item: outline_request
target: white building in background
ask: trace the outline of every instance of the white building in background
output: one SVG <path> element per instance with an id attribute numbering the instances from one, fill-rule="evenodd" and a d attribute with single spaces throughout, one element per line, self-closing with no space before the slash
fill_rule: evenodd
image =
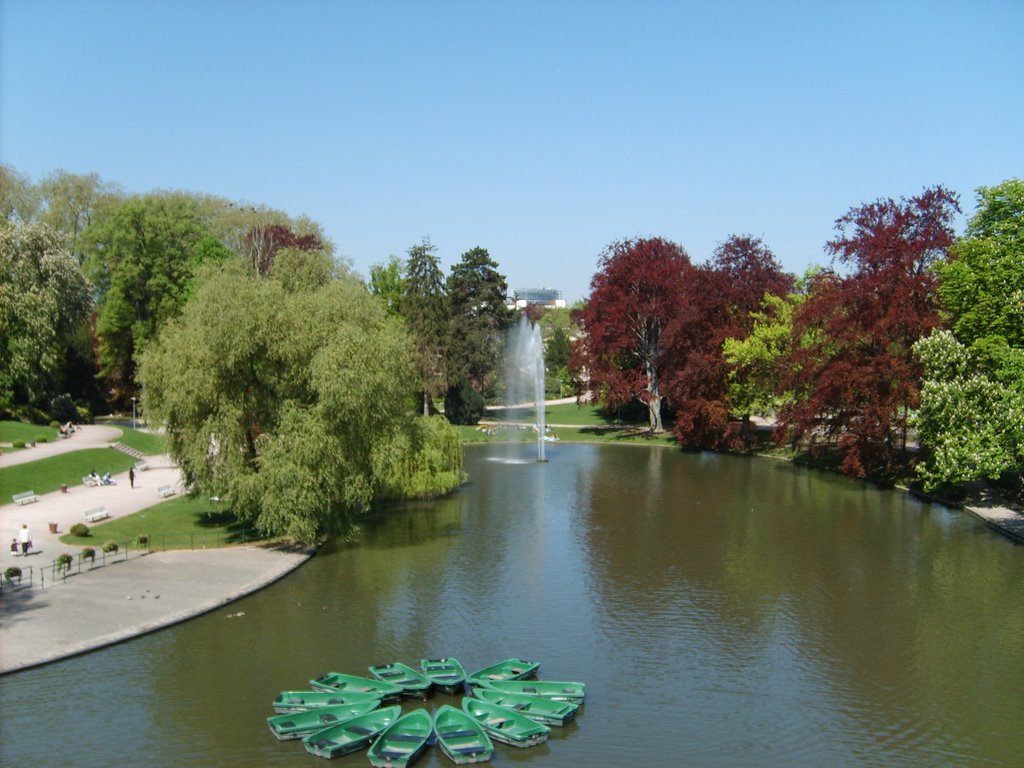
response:
<path id="1" fill-rule="evenodd" d="M 560 290 L 544 287 L 546 288 L 528 288 L 516 290 L 514 296 L 514 309 L 523 309 L 528 306 L 537 305 L 549 308 L 563 308 L 567 306 Z"/>

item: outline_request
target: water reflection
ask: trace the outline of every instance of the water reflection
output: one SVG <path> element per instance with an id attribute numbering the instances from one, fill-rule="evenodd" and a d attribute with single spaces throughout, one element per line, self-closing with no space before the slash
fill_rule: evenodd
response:
<path id="1" fill-rule="evenodd" d="M 542 676 L 586 680 L 589 700 L 579 721 L 536 750 L 499 749 L 498 761 L 543 766 L 614 766 L 637 762 L 703 766 L 819 766 L 1018 765 L 1024 762 L 1020 685 L 1024 678 L 1024 606 L 1019 593 L 1024 553 L 968 518 L 906 497 L 772 461 L 680 453 L 668 449 L 552 445 L 548 464 L 489 461 L 506 449 L 468 448 L 469 485 L 447 500 L 384 509 L 364 522 L 360 544 L 329 547 L 298 572 L 261 593 L 195 621 L 96 654 L 1 678 L 0 763 L 22 767 L 52 762 L 52 753 L 38 749 L 56 738 L 73 745 L 73 765 L 312 765 L 316 759 L 268 735 L 264 723 L 273 695 L 329 670 L 362 672 L 369 663 L 453 654 L 473 669 L 512 655 L 540 660 Z M 418 765 L 441 766 L 445 759 L 431 751 Z M 337 765 L 365 765 L 365 756 L 356 754 Z M 427 706 L 451 700 L 439 694 Z"/>

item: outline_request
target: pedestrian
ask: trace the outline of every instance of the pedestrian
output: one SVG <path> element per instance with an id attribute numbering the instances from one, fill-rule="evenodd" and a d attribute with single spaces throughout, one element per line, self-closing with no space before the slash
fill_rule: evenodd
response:
<path id="1" fill-rule="evenodd" d="M 27 556 L 28 552 L 32 545 L 31 538 L 31 534 L 26 524 L 23 524 L 22 528 L 19 533 L 19 538 L 21 545 L 23 556 Z"/>
<path id="2" fill-rule="evenodd" d="M 128 477 L 129 477 L 130 486 L 133 490 L 134 487 L 135 473 L 134 467 L 129 469 Z"/>

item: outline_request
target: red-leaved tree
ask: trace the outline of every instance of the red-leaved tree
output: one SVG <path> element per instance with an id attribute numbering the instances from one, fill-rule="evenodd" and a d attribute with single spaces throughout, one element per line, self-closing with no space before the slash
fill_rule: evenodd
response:
<path id="1" fill-rule="evenodd" d="M 843 454 L 842 471 L 856 478 L 891 471 L 901 439 L 905 437 L 907 409 L 917 405 L 920 371 L 911 351 L 912 344 L 940 323 L 933 265 L 944 257 L 953 240 L 952 220 L 959 207 L 955 194 L 937 185 L 908 200 L 883 199 L 852 209 L 835 223 L 839 236 L 825 246 L 835 261 L 851 269 L 848 275 L 826 270 L 812 281 L 809 298 L 794 315 L 794 351 L 785 364 L 783 387 L 795 391 L 796 401 L 782 409 L 776 437 L 779 441 L 826 438 L 837 443 Z"/>
<path id="2" fill-rule="evenodd" d="M 314 234 L 299 235 L 288 226 L 279 224 L 253 226 L 249 231 L 246 237 L 247 252 L 255 274 L 260 277 L 268 275 L 280 250 L 290 248 L 308 252 L 322 250 L 324 246 L 320 239 Z"/>
<path id="3" fill-rule="evenodd" d="M 663 331 L 676 312 L 681 287 L 693 270 L 689 257 L 680 245 L 658 238 L 623 240 L 612 244 L 600 256 L 599 270 L 592 279 L 590 297 L 581 317 L 584 336 L 575 346 L 572 366 L 589 378 L 590 386 L 610 407 L 620 406 L 638 400 L 647 406 L 651 432 L 664 432 L 662 420 Z"/>
<path id="4" fill-rule="evenodd" d="M 728 394 L 728 367 L 722 350 L 726 338 L 742 339 L 749 335 L 752 325 L 751 312 L 759 310 L 765 293 L 783 296 L 792 290 L 794 278 L 786 274 L 770 249 L 757 237 L 732 235 L 716 248 L 710 263 L 694 270 L 683 286 L 677 311 L 665 333 L 666 357 L 672 361 L 666 372 L 665 390 L 675 412 L 675 435 L 682 446 L 741 448 L 744 437 L 742 424 L 731 424 Z"/>

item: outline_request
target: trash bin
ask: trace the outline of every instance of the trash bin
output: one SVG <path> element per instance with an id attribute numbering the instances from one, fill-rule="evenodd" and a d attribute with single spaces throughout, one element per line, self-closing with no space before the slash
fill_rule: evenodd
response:
<path id="1" fill-rule="evenodd" d="M 48 524 L 49 526 L 49 531 L 51 534 L 55 534 L 58 532 L 57 529 L 57 523 L 52 522 Z"/>
<path id="2" fill-rule="evenodd" d="M 68 492 L 68 488 L 67 484 L 61 484 L 60 489 L 61 493 L 65 494 Z"/>

